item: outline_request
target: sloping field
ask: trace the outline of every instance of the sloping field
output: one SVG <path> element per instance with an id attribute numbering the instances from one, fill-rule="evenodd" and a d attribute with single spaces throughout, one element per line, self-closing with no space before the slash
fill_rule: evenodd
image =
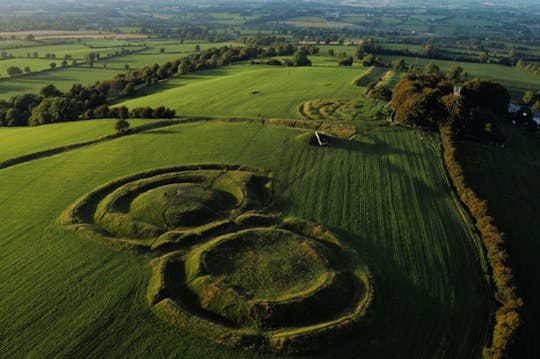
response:
<path id="1" fill-rule="evenodd" d="M 38 127 L 0 127 L 0 162 L 4 161 L 11 158 L 70 144 L 92 139 L 110 134 L 115 133 L 114 127 L 116 120 L 112 119 L 71 122 L 59 124 L 54 124 Z M 147 123 L 151 123 L 153 120 L 130 119 L 129 121 L 131 128 Z"/>
<path id="2" fill-rule="evenodd" d="M 19 67 L 24 72 L 25 67 L 29 67 L 32 72 L 36 72 L 44 70 L 50 69 L 50 64 L 54 62 L 59 68 L 63 60 L 55 59 L 47 59 L 17 58 L 0 60 L 0 76 L 5 77 L 9 77 L 9 74 L 7 73 L 7 69 L 14 66 Z"/>
<path id="3" fill-rule="evenodd" d="M 121 72 L 124 72 L 118 70 L 98 68 L 68 67 L 68 68 L 27 75 L 15 78 L 6 78 L 0 79 L 0 99 L 8 99 L 13 96 L 28 93 L 38 94 L 41 88 L 49 84 L 53 84 L 59 89 L 63 91 L 70 89 L 73 84 L 91 85 L 98 81 L 111 79 Z"/>
<path id="4" fill-rule="evenodd" d="M 255 65 L 235 65 L 178 77 L 171 80 L 159 87 L 154 88 L 155 94 L 120 103 L 130 108 L 145 106 L 163 106 L 175 109 L 177 114 L 183 116 L 217 116 L 260 117 L 300 118 L 298 108 L 301 103 L 314 98 L 336 98 L 346 100 L 361 95 L 361 90 L 353 85 L 353 80 L 361 76 L 365 69 L 311 67 L 291 68 Z"/>
<path id="5" fill-rule="evenodd" d="M 68 61 L 72 59 L 85 60 L 87 55 L 91 52 L 99 53 L 100 55 L 104 57 L 111 53 L 112 54 L 120 50 L 115 40 L 110 40 L 111 42 L 110 47 L 93 48 L 89 47 L 84 44 L 59 44 L 12 49 L 6 52 L 16 57 L 27 58 L 29 53 L 33 58 L 34 52 L 37 52 L 38 56 L 43 58 L 48 54 L 53 54 L 56 56 L 56 60 L 61 62 L 65 55 L 72 56 Z M 125 50 L 136 51 L 144 48 L 142 46 L 129 46 L 125 45 Z"/>
<path id="6" fill-rule="evenodd" d="M 148 258 L 115 251 L 93 241 L 83 239 L 59 225 L 59 214 L 82 195 L 107 182 L 126 175 L 154 168 L 193 163 L 217 163 L 240 164 L 270 170 L 273 176 L 275 201 L 285 216 L 292 215 L 326 225 L 347 245 L 355 249 L 372 269 L 375 286 L 375 311 L 371 324 L 355 332 L 347 343 L 321 355 L 330 358 L 357 358 L 361 356 L 383 358 L 466 358 L 478 356 L 489 328 L 489 318 L 492 306 L 475 247 L 476 242 L 454 201 L 442 171 L 436 140 L 422 134 L 393 127 L 379 127 L 364 135 L 356 142 L 340 142 L 325 148 L 310 146 L 308 133 L 285 128 L 241 123 L 194 123 L 174 126 L 125 137 L 0 170 L 0 210 L 3 215 L 0 228 L 0 352 L 7 357 L 120 357 L 246 358 L 267 357 L 248 351 L 234 351 L 212 344 L 192 333 L 170 326 L 156 317 L 145 299 L 146 289 L 151 272 Z M 40 134 L 31 131 L 28 142 Z M 50 131 L 47 125 L 35 130 Z"/>
<path id="7" fill-rule="evenodd" d="M 504 133 L 507 138 L 507 143 L 504 149 L 471 142 L 461 142 L 458 146 L 461 161 L 465 171 L 465 175 L 472 187 L 480 197 L 488 201 L 490 214 L 496 219 L 496 223 L 505 234 L 513 270 L 517 280 L 519 290 L 525 302 L 524 318 L 526 322 L 524 334 L 524 339 L 520 341 L 520 357 L 529 357 L 530 353 L 537 353 L 540 347 L 537 340 L 540 330 L 538 322 L 540 311 L 537 305 L 540 301 L 540 284 L 537 279 L 540 274 L 540 264 L 534 257 L 540 250 L 540 224 L 538 220 L 540 209 L 540 163 L 538 159 L 540 148 L 540 138 L 537 134 L 524 133 L 519 129 L 509 125 L 504 127 Z"/>

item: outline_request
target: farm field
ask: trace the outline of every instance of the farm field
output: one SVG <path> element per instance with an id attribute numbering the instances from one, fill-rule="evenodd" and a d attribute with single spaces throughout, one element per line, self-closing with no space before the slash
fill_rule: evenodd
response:
<path id="1" fill-rule="evenodd" d="M 505 125 L 504 134 L 507 138 L 506 146 L 502 149 L 471 142 L 460 142 L 458 148 L 460 159 L 465 171 L 465 175 L 474 190 L 484 199 L 488 200 L 490 213 L 496 219 L 496 223 L 505 234 L 514 273 L 517 279 L 518 288 L 525 302 L 524 318 L 526 322 L 524 339 L 520 346 L 522 355 L 538 352 L 540 348 L 537 340 L 540 330 L 537 320 L 540 312 L 536 304 L 540 302 L 540 286 L 536 279 L 540 274 L 540 266 L 535 256 L 540 250 L 540 225 L 537 220 L 540 209 L 540 186 L 538 182 L 540 175 L 540 168 L 537 155 L 540 150 L 539 136 L 523 132 L 510 125 Z"/>
<path id="2" fill-rule="evenodd" d="M 0 79 L 0 99 L 8 99 L 13 96 L 28 93 L 38 94 L 41 88 L 48 84 L 53 84 L 60 90 L 65 91 L 71 88 L 73 84 L 91 85 L 98 81 L 111 79 L 121 72 L 124 72 L 116 69 L 106 69 L 97 67 L 93 68 L 83 67 L 70 67 L 57 70 L 27 75 L 15 78 L 6 78 Z"/>
<path id="3" fill-rule="evenodd" d="M 115 133 L 114 126 L 115 120 L 111 119 L 69 122 L 60 124 L 53 124 L 46 126 L 25 128 L 17 127 L 0 127 L 0 162 L 16 157 L 61 146 L 80 142 Z M 146 123 L 150 123 L 154 120 L 130 119 L 129 122 L 132 128 Z"/>
<path id="4" fill-rule="evenodd" d="M 295 69 L 260 65 L 233 65 L 226 67 L 204 71 L 174 78 L 152 89 L 153 94 L 119 103 L 129 108 L 149 106 L 153 107 L 161 105 L 175 109 L 178 115 L 185 116 L 269 117 L 288 118 L 301 118 L 297 108 L 302 102 L 315 98 L 335 98 L 347 100 L 362 94 L 362 90 L 354 85 L 354 81 L 365 73 L 368 69 L 358 68 L 305 67 Z"/>
<path id="5" fill-rule="evenodd" d="M 5 78 L 10 76 L 6 73 L 8 68 L 14 66 L 19 67 L 23 72 L 26 66 L 33 72 L 37 72 L 50 69 L 50 64 L 55 63 L 57 67 L 60 67 L 62 60 L 52 59 L 40 59 L 22 58 L 24 59 L 16 58 L 10 59 L 0 60 L 0 76 Z"/>
<path id="6" fill-rule="evenodd" d="M 0 210 L 5 214 L 0 226 L 3 235 L 0 241 L 4 249 L 0 254 L 0 293 L 7 293 L 0 298 L 0 347 L 5 356 L 167 356 L 229 358 L 272 357 L 247 351 L 234 351 L 212 344 L 188 331 L 167 325 L 154 315 L 145 298 L 146 288 L 151 272 L 149 258 L 112 250 L 94 241 L 83 239 L 59 225 L 58 218 L 64 209 L 82 195 L 107 182 L 126 175 L 155 168 L 195 163 L 241 164 L 272 171 L 276 201 L 285 216 L 294 216 L 326 225 L 348 246 L 356 250 L 372 271 L 376 288 L 375 314 L 365 331 L 361 329 L 350 342 L 320 354 L 324 357 L 356 358 L 360 356 L 393 358 L 398 351 L 401 357 L 468 357 L 478 355 L 489 331 L 491 307 L 475 237 L 453 198 L 441 166 L 437 137 L 380 124 L 351 141 L 324 148 L 309 146 L 309 133 L 281 127 L 240 123 L 205 122 L 171 126 L 124 137 L 0 170 Z M 27 129 L 29 138 L 39 136 L 35 131 L 68 133 L 70 124 L 59 124 L 49 131 L 50 125 Z"/>
<path id="7" fill-rule="evenodd" d="M 99 53 L 103 57 L 119 51 L 123 47 L 127 50 L 132 51 L 136 51 L 144 48 L 143 46 L 112 46 L 96 48 L 92 48 L 83 44 L 74 43 L 72 44 L 57 44 L 18 48 L 5 51 L 14 56 L 20 58 L 27 58 L 34 57 L 34 52 L 36 52 L 38 56 L 42 58 L 46 56 L 46 54 L 54 54 L 57 61 L 61 61 L 66 56 L 71 56 L 70 59 L 85 60 L 87 55 L 91 52 Z M 115 44 L 116 40 L 108 40 Z M 119 43 L 125 44 L 125 41 Z"/>

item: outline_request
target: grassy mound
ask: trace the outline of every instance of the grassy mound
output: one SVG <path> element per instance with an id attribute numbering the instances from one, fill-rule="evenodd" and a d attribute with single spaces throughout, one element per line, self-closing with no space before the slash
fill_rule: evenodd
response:
<path id="1" fill-rule="evenodd" d="M 298 220 L 276 220 L 273 226 L 250 228 L 211 238 L 187 252 L 174 252 L 153 261 L 154 273 L 148 288 L 148 299 L 162 318 L 179 326 L 189 328 L 196 332 L 211 333 L 210 337 L 216 341 L 231 347 L 248 346 L 264 351 L 272 351 L 289 354 L 310 352 L 336 341 L 347 338 L 350 331 L 365 321 L 366 314 L 373 297 L 373 289 L 369 272 L 353 252 L 344 247 L 332 233 L 310 222 Z"/>
<path id="2" fill-rule="evenodd" d="M 234 206 L 236 201 L 233 196 L 226 192 L 218 191 L 212 189 L 205 186 L 187 183 L 165 185 L 141 194 L 131 204 L 129 211 L 133 218 L 139 220 L 159 226 L 169 228 L 187 227 L 202 224 L 209 219 L 220 217 L 219 213 L 225 209 Z"/>
<path id="3" fill-rule="evenodd" d="M 319 121 L 325 120 L 336 121 L 349 121 L 372 120 L 384 120 L 388 115 L 389 110 L 385 107 L 385 103 L 381 101 L 364 97 L 366 98 L 345 101 L 334 99 L 315 99 L 305 102 L 300 105 L 299 110 L 303 117 L 310 120 Z"/>
<path id="4" fill-rule="evenodd" d="M 343 338 L 346 331 L 362 321 L 372 299 L 372 286 L 367 269 L 352 252 L 343 247 L 333 234 L 312 223 L 296 220 L 283 220 L 280 214 L 267 211 L 272 199 L 272 180 L 261 170 L 237 166 L 201 165 L 158 169 L 140 173 L 105 184 L 84 196 L 64 212 L 61 221 L 81 235 L 95 239 L 117 248 L 149 252 L 159 257 L 153 261 L 154 271 L 147 290 L 147 299 L 163 319 L 192 331 L 205 333 L 218 342 L 230 346 L 249 346 L 258 350 L 291 353 L 310 351 L 322 344 L 330 344 L 326 336 Z"/>
<path id="5" fill-rule="evenodd" d="M 140 251 L 164 246 L 169 247 L 189 242 L 182 240 L 188 237 L 192 239 L 227 224 L 246 211 L 263 208 L 271 202 L 271 181 L 262 171 L 236 166 L 202 165 L 177 167 L 147 171 L 108 183 L 85 195 L 63 213 L 61 221 L 79 233 L 99 240 L 113 246 Z"/>

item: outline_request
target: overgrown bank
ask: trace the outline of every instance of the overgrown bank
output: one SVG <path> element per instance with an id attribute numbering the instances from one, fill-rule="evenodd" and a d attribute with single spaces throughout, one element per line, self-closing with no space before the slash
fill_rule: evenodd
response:
<path id="1" fill-rule="evenodd" d="M 500 305 L 495 315 L 495 321 L 490 345 L 485 347 L 483 351 L 483 358 L 503 358 L 508 356 L 510 348 L 521 322 L 520 311 L 523 303 L 517 292 L 512 271 L 509 264 L 504 235 L 496 226 L 494 218 L 489 215 L 487 201 L 481 199 L 466 182 L 462 166 L 457 159 L 453 132 L 450 127 L 445 126 L 440 129 L 444 154 L 444 163 L 450 177 L 461 201 L 465 204 L 474 220 L 476 227 L 481 235 L 491 270 L 491 275 L 495 289 L 495 298 Z"/>

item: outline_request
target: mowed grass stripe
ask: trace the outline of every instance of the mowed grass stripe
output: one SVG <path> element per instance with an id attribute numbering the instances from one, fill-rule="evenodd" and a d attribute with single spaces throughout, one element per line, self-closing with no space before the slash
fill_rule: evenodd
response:
<path id="1" fill-rule="evenodd" d="M 377 287 L 377 314 L 368 332 L 360 331 L 350 343 L 324 355 L 331 357 L 396 357 L 424 358 L 441 357 L 468 357 L 478 355 L 489 323 L 489 305 L 471 237 L 456 208 L 439 165 L 440 159 L 432 144 L 422 141 L 412 132 L 388 127 L 372 132 L 369 141 L 356 143 L 352 148 L 336 147 L 321 148 L 308 146 L 303 132 L 270 126 L 220 123 L 194 123 L 135 135 L 20 165 L 0 171 L 0 211 L 11 214 L 0 223 L 2 251 L 0 255 L 0 293 L 11 293 L 0 297 L 0 348 L 6 356 L 139 356 L 158 357 L 167 356 L 227 358 L 234 357 L 256 357 L 255 353 L 234 351 L 213 345 L 163 323 L 153 315 L 143 297 L 150 270 L 146 259 L 114 252 L 94 242 L 83 240 L 59 227 L 56 222 L 60 212 L 81 195 L 106 182 L 124 175 L 152 168 L 189 163 L 213 162 L 238 163 L 270 169 L 275 179 L 275 189 L 286 213 L 325 224 L 340 234 L 346 244 L 356 249 L 373 269 Z"/>

